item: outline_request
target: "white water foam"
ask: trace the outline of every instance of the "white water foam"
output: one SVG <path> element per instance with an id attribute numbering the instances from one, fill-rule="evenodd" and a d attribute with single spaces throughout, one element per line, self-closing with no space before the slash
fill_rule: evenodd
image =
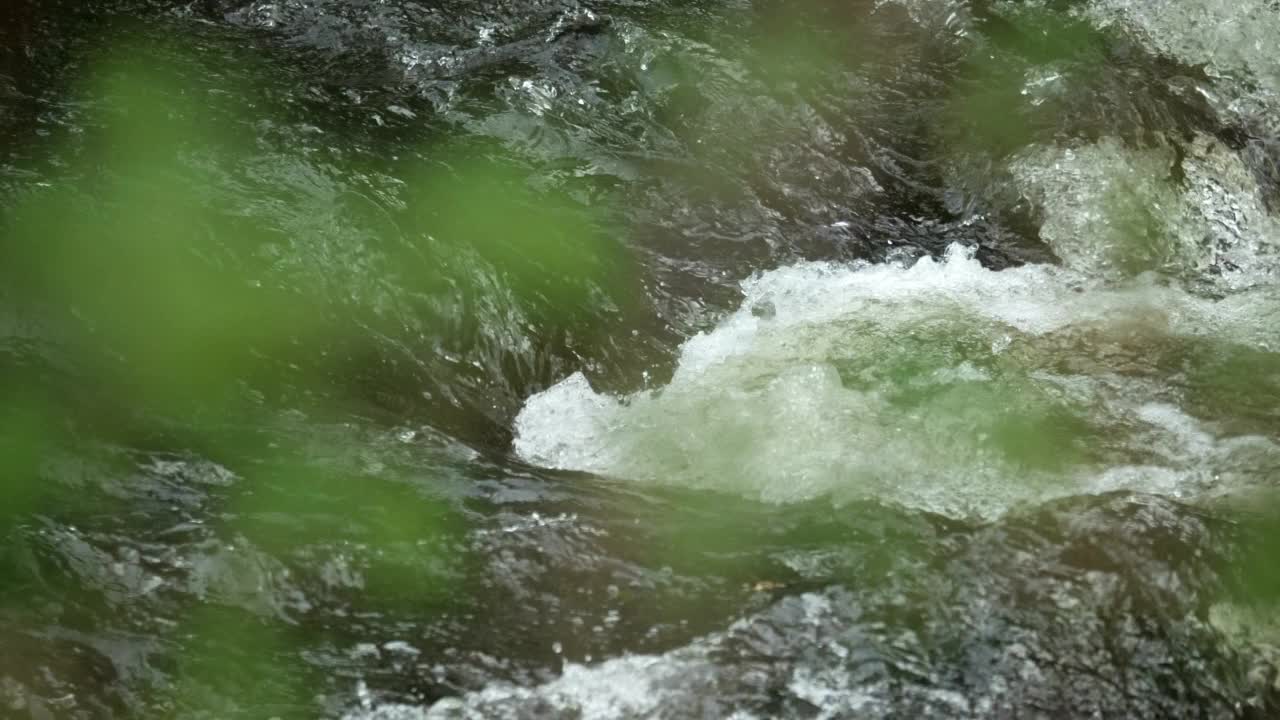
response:
<path id="1" fill-rule="evenodd" d="M 738 708 L 731 708 L 733 697 L 721 697 L 720 688 L 741 682 L 736 668 L 717 661 L 715 654 L 735 651 L 730 647 L 735 635 L 751 635 L 757 627 L 786 622 L 794 631 L 814 631 L 848 627 L 847 609 L 835 607 L 827 595 L 809 593 L 783 600 L 762 615 L 749 617 L 734 623 L 727 631 L 702 637 L 688 645 L 660 655 L 629 655 L 592 665 L 567 663 L 560 678 L 531 689 L 498 682 L 462 697 L 445 699 L 426 709 L 409 705 L 387 704 L 367 707 L 349 714 L 343 720 L 519 720 L 552 717 L 571 717 L 580 720 L 619 720 L 678 716 L 723 717 L 727 720 L 756 720 L 757 716 Z M 886 707 L 886 686 L 870 690 L 852 687 L 848 677 L 840 677 L 840 663 L 849 650 L 833 641 L 825 651 L 817 653 L 811 666 L 798 666 L 789 673 L 788 692 L 807 701 L 822 701 L 826 709 L 817 718 L 844 717 L 839 711 L 863 707 L 882 710 Z M 803 632 L 796 642 L 807 642 Z"/>
<path id="2" fill-rule="evenodd" d="M 1044 214 L 1043 235 L 1063 260 L 1064 267 L 1031 266 L 1000 272 L 986 270 L 962 247 L 910 267 L 807 263 L 767 272 L 744 283 L 744 304 L 713 330 L 685 342 L 671 383 L 662 389 L 620 397 L 597 393 L 580 373 L 529 399 L 516 424 L 515 451 L 530 462 L 648 482 L 702 487 L 776 502 L 870 497 L 947 514 L 994 518 L 1014 505 L 1067 495 L 1128 489 L 1181 497 L 1209 497 L 1265 479 L 1280 457 L 1271 433 L 1227 431 L 1231 410 L 1197 402 L 1197 352 L 1219 359 L 1280 346 L 1280 296 L 1273 287 L 1280 234 L 1241 158 L 1211 138 L 1199 137 L 1186 149 L 1180 182 L 1172 179 L 1175 157 L 1168 149 L 1133 149 L 1111 139 L 1069 147 L 1041 147 L 1019 154 L 1010 170 Z M 392 706 L 356 716 L 361 720 L 571 716 L 584 719 L 657 716 L 724 696 L 722 646 L 746 621 L 665 655 L 627 656 L 589 667 L 569 663 L 560 679 L 525 689 L 500 683 L 426 709 Z M 1091 12 L 1099 23 L 1120 22 L 1152 39 L 1159 51 L 1210 67 L 1229 113 L 1276 106 L 1276 5 L 1268 0 L 1133 3 L 1122 0 L 1095 0 Z M 797 664 L 783 682 L 787 695 L 810 702 L 826 717 L 877 715 L 892 706 L 883 686 L 853 682 L 847 666 L 835 661 Z M 932 700 L 940 716 L 985 716 L 981 706 L 942 693 Z M 802 606 L 805 619 L 822 616 L 825 597 L 806 594 L 782 602 Z M 844 657 L 848 650 L 821 641 L 821 633 L 806 658 Z M 1028 661 L 1027 682 L 1037 683 L 1036 667 Z"/>
<path id="3" fill-rule="evenodd" d="M 529 399 L 516 421 L 515 452 L 532 463 L 648 482 L 700 487 L 784 504 L 826 496 L 838 501 L 871 498 L 956 516 L 996 517 L 1017 504 L 1082 493 L 1121 489 L 1188 494 L 1208 491 L 1232 462 L 1238 440 L 1213 434 L 1210 421 L 1179 410 L 1180 390 L 1147 361 L 1152 354 L 1171 357 L 1200 341 L 1247 349 L 1277 342 L 1277 300 L 1269 289 L 1242 292 L 1221 301 L 1202 299 L 1148 276 L 1122 285 L 1103 285 L 1064 268 L 1032 266 L 997 272 L 984 269 L 966 249 L 954 245 L 940 262 L 925 258 L 913 266 L 802 264 L 765 273 L 744 283 L 744 304 L 715 329 L 685 342 L 671 383 L 662 389 L 619 398 L 598 394 L 580 373 Z M 768 303 L 771 313 L 752 311 Z"/>

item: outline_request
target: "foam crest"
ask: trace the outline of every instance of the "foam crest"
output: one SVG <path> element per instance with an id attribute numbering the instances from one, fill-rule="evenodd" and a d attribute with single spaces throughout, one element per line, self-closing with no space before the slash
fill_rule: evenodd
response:
<path id="1" fill-rule="evenodd" d="M 1223 354 L 1252 353 L 1275 340 L 1275 298 L 1261 289 L 1215 302 L 1145 278 L 1118 286 L 1105 286 L 1067 269 L 1035 265 L 995 273 L 984 268 L 964 249 L 955 245 L 942 260 L 922 259 L 913 266 L 802 264 L 764 273 L 744 283 L 744 305 L 714 330 L 686 341 L 671 383 L 659 390 L 617 398 L 596 393 L 580 373 L 529 400 L 516 421 L 515 451 L 529 462 L 653 483 L 680 484 L 782 503 L 829 497 L 837 502 L 871 498 L 955 516 L 995 517 L 1020 504 L 1076 494 L 1121 489 L 1183 494 L 1206 493 L 1235 455 L 1235 439 L 1212 431 L 1214 406 L 1195 402 Z M 1192 458 L 1182 449 L 1190 436 L 1203 447 Z M 1187 359 L 1175 374 L 1165 367 L 1184 355 Z"/>

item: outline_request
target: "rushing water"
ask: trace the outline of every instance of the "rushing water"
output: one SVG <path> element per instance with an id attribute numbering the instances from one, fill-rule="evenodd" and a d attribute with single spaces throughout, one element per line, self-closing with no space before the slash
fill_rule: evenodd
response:
<path id="1" fill-rule="evenodd" d="M 993 718 L 1268 718 L 1280 715 L 1280 494 L 1280 6 L 1272 0 L 878 0 L 773 2 L 278 0 L 11 0 L 0 8 L 0 634 L 0 716 L 26 718 Z"/>

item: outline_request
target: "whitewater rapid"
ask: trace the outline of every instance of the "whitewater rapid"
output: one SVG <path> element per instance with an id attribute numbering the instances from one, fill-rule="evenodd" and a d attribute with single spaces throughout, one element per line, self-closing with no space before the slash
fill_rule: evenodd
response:
<path id="1" fill-rule="evenodd" d="M 1106 137 L 1093 145 L 1030 148 L 1009 163 L 1043 217 L 1042 237 L 1063 260 L 1062 265 L 1030 265 L 997 272 L 981 266 L 972 249 L 953 244 L 943 257 L 876 264 L 801 263 L 758 274 L 742 283 L 742 305 L 712 330 L 686 340 L 668 385 L 620 397 L 596 392 L 581 372 L 530 398 L 516 420 L 514 450 L 526 461 L 543 466 L 591 472 L 636 482 L 690 486 L 781 504 L 829 497 L 836 503 L 872 499 L 958 517 L 994 518 L 1018 505 L 1073 495 L 1126 490 L 1184 497 L 1214 496 L 1257 481 L 1256 472 L 1275 463 L 1280 451 L 1264 426 L 1239 422 L 1240 409 L 1206 401 L 1224 366 L 1261 367 L 1257 382 L 1274 383 L 1263 354 L 1280 343 L 1280 300 L 1271 283 L 1280 233 L 1236 157 L 1205 137 L 1196 142 L 1181 185 L 1168 179 L 1172 153 L 1131 150 Z M 1155 212 L 1160 222 L 1135 228 Z"/>

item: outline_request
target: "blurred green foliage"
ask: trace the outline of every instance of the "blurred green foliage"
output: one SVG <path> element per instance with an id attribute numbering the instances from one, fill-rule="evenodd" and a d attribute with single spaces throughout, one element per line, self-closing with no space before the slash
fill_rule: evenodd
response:
<path id="1" fill-rule="evenodd" d="M 287 207 L 294 199 L 242 181 L 264 154 L 253 129 L 277 111 L 252 85 L 238 87 L 236 98 L 218 90 L 224 74 L 250 79 L 261 71 L 243 53 L 188 52 L 179 41 L 134 40 L 116 44 L 98 56 L 76 93 L 82 106 L 84 133 L 64 139 L 77 147 L 60 181 L 29 191 L 3 219 L 0 276 L 11 308 L 40 319 L 35 362 L 63 362 L 65 374 L 43 374 L 2 353 L 5 370 L 17 370 L 0 411 L 0 530 L 47 515 L 72 523 L 108 509 L 70 501 L 76 485 L 50 482 L 42 468 L 58 449 L 72 449 L 97 433 L 121 433 L 126 446 L 197 453 L 232 470 L 237 480 L 211 492 L 217 537 L 242 539 L 283 566 L 318 547 L 345 542 L 355 558 L 346 602 L 368 613 L 418 613 L 446 608 L 466 567 L 456 551 L 456 512 L 429 486 L 432 468 L 368 467 L 356 434 L 331 441 L 321 453 L 280 424 L 273 398 L 286 391 L 316 424 L 368 408 L 360 386 L 346 377 L 351 363 L 378 356 L 381 342 L 428 353 L 433 345 L 474 347 L 489 321 L 510 321 L 490 344 L 511 351 L 541 328 L 572 328 L 623 283 L 617 246 L 590 212 L 527 187 L 518 172 L 479 149 L 425 141 L 399 199 L 400 210 L 343 196 L 342 207 Z M 303 629 L 298 618 L 248 616 L 233 598 L 189 595 L 176 634 L 180 650 L 170 707 L 182 717 L 303 717 L 315 691 L 296 657 Z M 310 213 L 310 222 L 282 228 L 261 222 L 263 209 Z M 323 243 L 348 244 L 367 264 L 337 265 Z M 268 597 L 275 589 L 265 585 L 248 590 Z"/>
<path id="2" fill-rule="evenodd" d="M 1072 95 L 1060 87 L 1081 84 L 1106 66 L 1106 35 L 1085 20 L 1035 3 L 1006 6 L 983 17 L 981 41 L 973 45 L 951 90 L 937 134 L 948 155 L 978 154 L 1001 158 L 1025 147 L 1035 139 L 1038 130 L 1050 127 L 1063 102 L 1070 102 Z"/>
<path id="3" fill-rule="evenodd" d="M 298 641 L 290 636 L 299 630 L 246 618 L 242 613 L 213 605 L 202 605 L 194 610 L 181 628 L 180 637 L 185 650 L 179 658 L 173 695 L 165 704 L 172 708 L 175 717 L 205 718 L 305 718 L 312 711 L 310 688 L 314 680 L 294 656 L 290 647 Z"/>
<path id="4" fill-rule="evenodd" d="M 188 157 L 195 153 L 213 154 L 234 162 L 250 149 L 235 141 L 235 130 L 208 119 L 236 111 L 213 109 L 232 102 L 183 83 L 183 72 L 194 73 L 193 60 L 171 52 L 161 55 L 172 64 L 155 64 L 154 55 L 128 45 L 103 57 L 81 91 L 90 109 L 86 145 L 73 178 L 32 195 L 7 222 L 2 274 L 21 302 L 48 306 L 61 326 L 54 329 L 81 368 L 117 392 L 117 397 L 131 405 L 183 417 L 197 407 L 226 407 L 229 384 L 251 375 L 252 352 L 269 353 L 273 346 L 320 330 L 304 299 L 262 289 L 228 269 L 236 256 L 257 239 L 234 234 L 209 200 L 214 177 Z"/>
<path id="5" fill-rule="evenodd" d="M 0 408 L 0 488 L 4 495 L 4 502 L 0 506 L 0 530 L 6 530 L 12 522 L 39 508 L 48 493 L 38 482 L 39 468 L 50 439 L 51 430 L 46 408 L 35 398 L 25 397 L 15 388 L 5 388 L 10 390 Z"/>
<path id="6" fill-rule="evenodd" d="M 604 230 L 603 216 L 527 186 L 519 172 L 486 149 L 427 140 L 409 163 L 395 208 L 331 179 L 360 176 L 365 167 L 269 167 L 258 129 L 280 110 L 253 86 L 237 87 L 235 99 L 221 89 L 222 75 L 251 80 L 261 72 L 249 57 L 186 53 L 171 42 L 133 42 L 115 47 L 100 57 L 82 88 L 86 128 L 74 166 L 56 186 L 32 192 L 5 221 L 0 273 L 19 303 L 49 306 L 82 369 L 141 409 L 184 418 L 197 409 L 214 419 L 243 411 L 231 408 L 246 386 L 270 397 L 274 389 L 302 387 L 356 400 L 351 363 L 394 351 L 519 353 L 521 338 L 562 327 L 588 334 L 600 307 L 625 303 L 625 274 L 617 243 Z"/>

